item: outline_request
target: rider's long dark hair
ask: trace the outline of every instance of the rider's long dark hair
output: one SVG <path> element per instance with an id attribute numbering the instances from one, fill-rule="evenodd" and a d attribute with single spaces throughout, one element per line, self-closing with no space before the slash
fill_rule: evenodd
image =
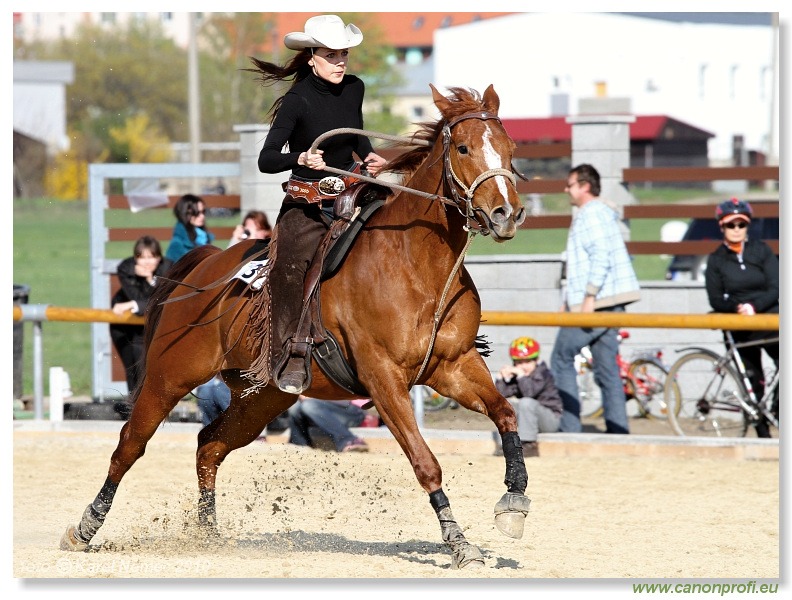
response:
<path id="1" fill-rule="evenodd" d="M 287 80 L 294 79 L 289 89 L 312 73 L 312 68 L 308 63 L 312 57 L 312 48 L 305 48 L 293 56 L 291 60 L 284 65 L 280 65 L 250 57 L 251 61 L 256 68 L 242 69 L 258 74 L 257 80 L 266 86 Z M 273 104 L 270 110 L 271 114 L 270 124 L 274 121 L 283 99 L 281 95 Z"/>

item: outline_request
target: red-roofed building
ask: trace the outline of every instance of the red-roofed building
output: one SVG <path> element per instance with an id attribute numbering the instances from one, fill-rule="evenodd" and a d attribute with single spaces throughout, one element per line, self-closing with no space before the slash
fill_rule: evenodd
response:
<path id="1" fill-rule="evenodd" d="M 714 134 L 668 116 L 659 115 L 636 116 L 635 122 L 630 125 L 631 167 L 709 166 L 707 144 Z M 571 125 L 567 123 L 565 117 L 550 117 L 548 118 L 510 118 L 503 119 L 504 126 L 511 137 L 519 144 L 545 144 L 571 141 Z"/>
<path id="2" fill-rule="evenodd" d="M 379 12 L 375 13 L 365 13 L 365 17 L 378 25 L 385 37 L 384 41 L 398 49 L 403 50 L 411 48 L 423 49 L 429 53 L 433 44 L 433 36 L 436 29 L 465 24 L 487 19 L 509 15 L 515 13 L 457 12 L 428 12 L 424 13 L 408 12 Z M 302 31 L 306 20 L 311 17 L 323 13 L 315 12 L 295 13 L 274 13 L 276 34 L 275 38 L 279 41 L 289 32 Z M 367 32 L 363 29 L 364 37 Z"/>

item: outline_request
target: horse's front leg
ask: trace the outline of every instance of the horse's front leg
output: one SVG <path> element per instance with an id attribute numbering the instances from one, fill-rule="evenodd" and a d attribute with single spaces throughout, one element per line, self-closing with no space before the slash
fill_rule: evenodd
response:
<path id="1" fill-rule="evenodd" d="M 78 524 L 68 526 L 60 541 L 60 549 L 70 551 L 84 551 L 103 524 L 111 508 L 113 500 L 121 480 L 136 461 L 143 456 L 148 442 L 164 419 L 178 402 L 189 390 L 188 386 L 155 386 L 152 382 L 161 380 L 147 375 L 140 393 L 135 403 L 129 419 L 121 429 L 118 445 L 112 455 L 107 477 L 101 489 L 92 503 L 87 506 Z"/>
<path id="2" fill-rule="evenodd" d="M 496 504 L 494 509 L 496 526 L 503 534 L 513 538 L 521 538 L 523 534 L 525 519 L 529 511 L 530 499 L 525 496 L 528 478 L 523 455 L 521 442 L 517 431 L 517 420 L 513 407 L 497 390 L 483 360 L 477 352 L 473 349 L 470 353 L 452 363 L 442 363 L 434 370 L 431 380 L 426 383 L 440 393 L 455 400 L 467 409 L 489 416 L 497 428 L 502 440 L 503 454 L 506 465 L 504 482 L 508 490 Z"/>
<path id="3" fill-rule="evenodd" d="M 468 542 L 452 514 L 448 498 L 442 488 L 442 470 L 437 460 L 421 435 L 413 412 L 410 398 L 406 390 L 406 383 L 397 384 L 398 378 L 394 378 L 387 381 L 365 382 L 370 392 L 381 417 L 406 455 L 422 488 L 426 491 L 440 523 L 442 539 L 448 545 L 452 555 L 452 567 L 456 569 L 483 565 L 484 561 L 479 549 Z M 376 372 L 383 375 L 383 370 L 380 366 Z"/>

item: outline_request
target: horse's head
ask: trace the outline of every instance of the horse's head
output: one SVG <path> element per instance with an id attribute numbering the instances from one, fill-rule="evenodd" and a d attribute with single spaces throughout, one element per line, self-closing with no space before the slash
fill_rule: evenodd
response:
<path id="1" fill-rule="evenodd" d="M 460 208 L 467 216 L 470 223 L 500 242 L 513 238 L 519 225 L 525 220 L 526 212 L 516 190 L 516 180 L 512 167 L 512 160 L 515 144 L 506 132 L 498 116 L 499 98 L 491 84 L 486 90 L 482 98 L 475 92 L 458 88 L 451 88 L 452 95 L 446 98 L 431 85 L 434 102 L 442 115 L 443 159 L 446 184 L 453 198 L 460 204 Z"/>

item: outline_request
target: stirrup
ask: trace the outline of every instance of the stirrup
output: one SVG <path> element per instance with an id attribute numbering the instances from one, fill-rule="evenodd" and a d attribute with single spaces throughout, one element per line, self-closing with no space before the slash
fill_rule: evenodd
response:
<path id="1" fill-rule="evenodd" d="M 284 372 L 277 381 L 277 386 L 279 390 L 287 393 L 296 395 L 301 393 L 309 386 L 306 386 L 306 378 L 303 373 L 296 371 Z"/>
<path id="2" fill-rule="evenodd" d="M 291 394 L 299 394 L 310 387 L 312 380 L 310 368 L 310 353 L 304 357 L 288 354 L 279 362 L 274 379 L 279 390 Z"/>

